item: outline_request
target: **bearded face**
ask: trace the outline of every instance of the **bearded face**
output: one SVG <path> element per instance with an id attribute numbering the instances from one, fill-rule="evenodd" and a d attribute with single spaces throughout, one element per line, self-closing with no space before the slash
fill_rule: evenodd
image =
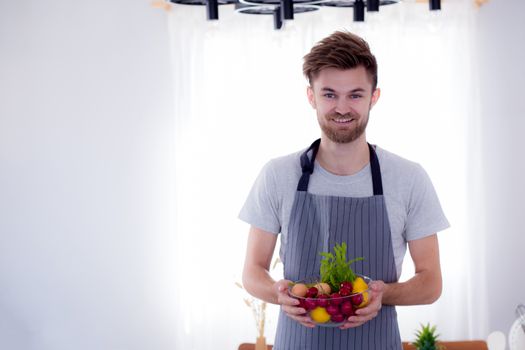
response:
<path id="1" fill-rule="evenodd" d="M 369 113 L 379 96 L 379 90 L 372 91 L 372 85 L 364 66 L 355 68 L 343 70 L 332 68 L 328 68 L 321 70 L 308 89 L 308 97 L 312 106 L 316 111 L 319 124 L 324 135 L 333 142 L 342 144 L 353 142 L 364 135 L 369 119 Z"/>
<path id="2" fill-rule="evenodd" d="M 369 110 L 366 115 L 362 116 L 359 115 L 355 112 L 350 112 L 343 115 L 337 113 L 333 113 L 323 116 L 318 116 L 319 125 L 324 134 L 332 141 L 336 143 L 349 143 L 354 141 L 363 135 L 366 129 L 369 117 Z"/>

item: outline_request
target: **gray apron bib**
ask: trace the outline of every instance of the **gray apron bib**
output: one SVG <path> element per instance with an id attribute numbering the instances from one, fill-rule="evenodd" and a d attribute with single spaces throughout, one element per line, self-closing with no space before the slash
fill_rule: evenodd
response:
<path id="1" fill-rule="evenodd" d="M 315 158 L 321 141 L 317 139 L 301 157 L 302 175 L 300 179 L 292 208 L 286 245 L 283 254 L 284 278 L 294 281 L 319 276 L 321 257 L 318 252 L 327 251 L 332 252 L 335 243 L 347 242 L 347 258 L 364 257 L 364 261 L 357 262 L 352 265 L 354 272 L 368 276 L 375 280 L 381 280 L 387 283 L 397 281 L 397 276 L 392 245 L 390 228 L 383 195 L 380 167 L 375 151 L 370 145 L 370 164 L 372 175 L 374 196 L 361 198 L 327 196 L 310 194 L 307 190 L 310 176 L 313 172 Z M 274 350 L 329 350 L 333 349 L 378 350 L 402 349 L 395 307 L 384 305 L 375 318 L 359 327 L 343 330 L 337 327 L 333 328 L 317 326 L 313 329 L 305 327 L 290 318 L 284 312 L 280 312 Z"/>

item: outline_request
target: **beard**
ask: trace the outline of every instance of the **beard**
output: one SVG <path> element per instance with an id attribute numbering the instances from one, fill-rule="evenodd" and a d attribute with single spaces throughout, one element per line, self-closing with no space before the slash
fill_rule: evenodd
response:
<path id="1" fill-rule="evenodd" d="M 344 115 L 337 113 L 329 114 L 323 117 L 322 118 L 319 123 L 322 131 L 332 142 L 344 144 L 352 142 L 362 136 L 366 129 L 369 117 L 369 111 L 366 116 L 360 116 L 356 113 L 348 113 Z M 355 119 L 349 123 L 356 124 L 346 127 L 342 124 L 341 126 L 331 125 L 330 121 L 336 119 Z"/>

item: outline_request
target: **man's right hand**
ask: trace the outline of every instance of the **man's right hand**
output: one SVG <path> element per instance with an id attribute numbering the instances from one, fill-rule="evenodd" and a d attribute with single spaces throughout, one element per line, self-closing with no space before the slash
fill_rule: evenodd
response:
<path id="1" fill-rule="evenodd" d="M 306 313 L 305 309 L 301 307 L 298 307 L 299 303 L 297 299 L 291 297 L 288 293 L 288 287 L 291 281 L 287 280 L 281 280 L 274 283 L 274 288 L 276 291 L 278 304 L 281 305 L 281 309 L 286 313 L 286 315 L 304 326 L 309 328 L 313 328 L 316 326 L 311 319 Z"/>

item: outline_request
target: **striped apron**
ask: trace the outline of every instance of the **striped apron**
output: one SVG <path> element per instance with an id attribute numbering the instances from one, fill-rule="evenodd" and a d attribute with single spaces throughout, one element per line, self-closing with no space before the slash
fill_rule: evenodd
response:
<path id="1" fill-rule="evenodd" d="M 317 139 L 301 157 L 302 176 L 299 181 L 291 213 L 287 241 L 283 254 L 284 278 L 293 281 L 319 276 L 321 257 L 318 252 L 332 252 L 336 243 L 347 242 L 347 258 L 364 257 L 364 261 L 357 262 L 352 265 L 354 272 L 368 276 L 375 280 L 381 280 L 387 283 L 397 281 L 397 276 L 392 245 L 390 227 L 383 195 L 381 175 L 378 159 L 373 148 L 369 144 L 373 189 L 373 196 L 361 198 L 327 196 L 308 193 L 308 183 L 314 168 L 314 161 L 321 141 Z M 274 350 L 313 350 L 334 349 L 377 350 L 402 349 L 395 306 L 383 305 L 378 315 L 373 319 L 359 327 L 344 330 L 324 327 L 307 328 L 288 317 L 283 311 L 280 312 Z"/>

